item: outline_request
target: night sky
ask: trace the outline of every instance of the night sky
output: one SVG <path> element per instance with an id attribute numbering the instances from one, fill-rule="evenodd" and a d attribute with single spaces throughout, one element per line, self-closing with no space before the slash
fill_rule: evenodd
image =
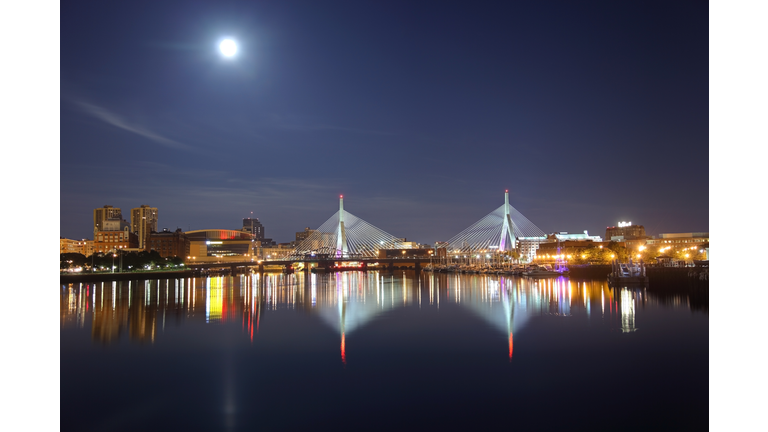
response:
<path id="1" fill-rule="evenodd" d="M 338 209 L 338 195 L 345 194 L 345 210 L 396 236 L 427 243 L 446 240 L 503 204 L 504 190 L 510 189 L 510 203 L 545 232 L 568 231 L 604 236 L 606 227 L 622 220 L 644 225 L 649 233 L 709 231 L 709 14 L 707 2 L 431 2 L 395 1 L 101 2 L 61 2 L 60 33 L 60 236 L 76 239 L 92 237 L 92 209 L 106 205 L 120 207 L 128 220 L 130 209 L 145 204 L 159 208 L 159 229 L 239 229 L 252 212 L 265 226 L 266 236 L 285 243 L 305 227 L 317 228 Z M 219 54 L 218 43 L 227 36 L 239 42 L 238 56 L 228 59 Z"/>

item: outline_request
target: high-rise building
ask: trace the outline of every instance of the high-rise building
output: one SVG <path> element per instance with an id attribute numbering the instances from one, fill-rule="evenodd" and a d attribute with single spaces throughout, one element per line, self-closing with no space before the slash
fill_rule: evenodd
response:
<path id="1" fill-rule="evenodd" d="M 122 220 L 121 208 L 116 208 L 110 205 L 106 205 L 101 208 L 94 209 L 93 226 L 93 232 L 101 231 L 105 230 L 104 222 L 107 220 Z"/>
<path id="2" fill-rule="evenodd" d="M 138 249 L 148 250 L 149 242 L 149 237 L 151 232 L 157 232 L 158 220 L 158 209 L 145 205 L 141 205 L 141 207 L 131 209 L 131 229 L 138 237 Z"/>
<path id="3" fill-rule="evenodd" d="M 261 240 L 265 238 L 264 226 L 260 222 L 258 218 L 243 218 L 243 230 L 248 232 L 253 235 L 255 240 Z"/>

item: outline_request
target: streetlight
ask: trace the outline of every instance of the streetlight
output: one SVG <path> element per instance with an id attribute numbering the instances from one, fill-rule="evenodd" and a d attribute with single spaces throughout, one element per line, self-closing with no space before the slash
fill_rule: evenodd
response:
<path id="1" fill-rule="evenodd" d="M 114 273 L 115 266 L 114 264 L 114 260 L 116 256 L 116 254 L 114 253 L 111 255 L 113 256 L 113 260 L 112 273 Z"/>

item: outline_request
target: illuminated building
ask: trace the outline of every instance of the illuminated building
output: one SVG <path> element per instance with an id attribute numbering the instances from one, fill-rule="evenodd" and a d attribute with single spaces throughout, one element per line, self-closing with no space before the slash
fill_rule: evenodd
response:
<path id="1" fill-rule="evenodd" d="M 617 226 L 606 228 L 606 240 L 609 240 L 623 243 L 628 248 L 635 249 L 646 244 L 646 240 L 650 238 L 645 231 L 644 226 L 640 225 L 633 225 L 632 222 L 619 222 Z"/>
<path id="2" fill-rule="evenodd" d="M 708 244 L 709 242 L 709 232 L 693 232 L 691 233 L 671 233 L 659 234 L 657 238 L 652 238 L 647 240 L 647 245 L 652 245 L 661 246 L 665 245 L 672 246 L 692 246 Z"/>
<path id="3" fill-rule="evenodd" d="M 551 242 L 562 241 L 574 240 L 578 241 L 582 241 L 603 242 L 602 238 L 599 236 L 589 236 L 587 229 L 582 233 L 574 234 L 570 234 L 566 232 L 553 233 L 547 236 L 547 240 Z"/>
<path id="4" fill-rule="evenodd" d="M 138 237 L 130 231 L 130 225 L 125 221 L 121 222 L 122 229 L 118 230 L 114 230 L 98 231 L 94 233 L 93 252 L 109 252 L 116 251 L 120 249 L 132 249 L 138 247 Z"/>
<path id="5" fill-rule="evenodd" d="M 617 226 L 611 227 L 607 227 L 605 236 L 606 240 L 614 240 L 614 237 L 622 237 L 625 239 L 631 239 L 646 238 L 646 234 L 644 226 L 640 225 L 633 225 L 632 222 L 619 222 Z M 620 239 L 616 239 L 616 241 L 623 241 Z"/>
<path id="6" fill-rule="evenodd" d="M 161 232 L 154 232 L 150 233 L 149 250 L 154 250 L 158 252 L 161 257 L 167 257 L 171 258 L 175 256 L 182 258 L 186 261 L 186 257 L 190 255 L 190 241 L 180 228 L 175 231 L 165 229 Z"/>
<path id="7" fill-rule="evenodd" d="M 280 245 L 265 246 L 258 249 L 256 256 L 260 259 L 276 259 L 285 258 L 289 256 L 296 249 L 288 244 L 278 244 Z"/>
<path id="8" fill-rule="evenodd" d="M 424 258 L 431 258 L 434 254 L 434 249 L 410 248 L 400 248 L 396 249 L 378 249 L 378 258 L 382 259 L 389 258 L 411 258 L 415 257 Z"/>
<path id="9" fill-rule="evenodd" d="M 60 236 L 60 253 L 78 253 L 82 254 L 86 256 L 90 256 L 93 252 L 93 241 L 87 239 L 77 240 L 67 239 Z"/>
<path id="10" fill-rule="evenodd" d="M 184 233 L 189 241 L 189 252 L 187 256 L 195 257 L 187 260 L 187 262 L 208 262 L 231 261 L 240 261 L 251 260 L 254 256 L 253 250 L 257 242 L 254 241 L 252 234 L 238 230 L 213 229 L 209 230 L 197 230 L 189 231 Z"/>
<path id="11" fill-rule="evenodd" d="M 105 230 L 104 221 L 109 220 L 122 220 L 121 208 L 116 208 L 110 205 L 106 205 L 102 208 L 94 209 L 93 218 L 93 228 L 94 232 L 99 231 Z"/>
<path id="12" fill-rule="evenodd" d="M 573 254 L 577 253 L 584 249 L 602 245 L 606 245 L 600 236 L 589 236 L 587 229 L 583 233 L 575 234 L 571 234 L 564 232 L 554 233 L 546 236 L 546 240 L 539 243 L 536 251 L 536 255 L 540 256 L 544 255 Z"/>
<path id="13" fill-rule="evenodd" d="M 589 240 L 567 240 L 559 242 L 547 242 L 541 244 L 536 254 L 540 256 L 549 254 L 550 255 L 564 254 L 567 255 L 575 255 L 581 252 L 582 250 L 601 246 L 606 247 L 610 245 L 610 242 L 597 242 Z"/>
<path id="14" fill-rule="evenodd" d="M 518 237 L 518 249 L 520 256 L 523 261 L 531 262 L 537 254 L 537 251 L 542 243 L 547 243 L 547 236 L 542 236 L 540 237 Z"/>
<path id="15" fill-rule="evenodd" d="M 158 229 L 158 209 L 150 207 L 147 205 L 141 205 L 141 207 L 131 209 L 131 229 L 138 237 L 138 248 L 144 250 L 149 250 L 148 243 L 151 232 L 156 232 Z"/>

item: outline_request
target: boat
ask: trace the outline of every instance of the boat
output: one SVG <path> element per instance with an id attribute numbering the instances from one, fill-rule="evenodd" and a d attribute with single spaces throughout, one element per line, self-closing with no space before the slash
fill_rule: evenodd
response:
<path id="1" fill-rule="evenodd" d="M 549 267 L 549 270 L 545 267 L 537 265 L 533 265 L 528 268 L 524 271 L 523 270 L 523 275 L 530 277 L 554 277 L 561 276 L 561 273 Z"/>
<path id="2" fill-rule="evenodd" d="M 641 286 L 647 286 L 648 282 L 645 265 L 642 261 L 638 262 L 633 262 L 630 256 L 628 263 L 621 263 L 617 260 L 612 261 L 612 270 L 608 277 L 609 286 L 618 287 Z"/>

